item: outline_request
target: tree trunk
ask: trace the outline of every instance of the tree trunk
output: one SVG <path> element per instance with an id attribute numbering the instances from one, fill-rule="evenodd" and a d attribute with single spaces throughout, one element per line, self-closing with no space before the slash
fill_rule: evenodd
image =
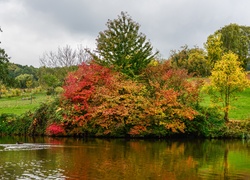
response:
<path id="1" fill-rule="evenodd" d="M 228 122 L 229 121 L 229 117 L 228 116 L 229 112 L 230 98 L 230 87 L 228 87 L 226 88 L 225 99 L 225 105 L 224 114 L 224 118 L 225 122 Z"/>
<path id="2" fill-rule="evenodd" d="M 227 106 L 224 114 L 224 118 L 225 122 L 229 122 L 228 113 L 228 108 Z"/>

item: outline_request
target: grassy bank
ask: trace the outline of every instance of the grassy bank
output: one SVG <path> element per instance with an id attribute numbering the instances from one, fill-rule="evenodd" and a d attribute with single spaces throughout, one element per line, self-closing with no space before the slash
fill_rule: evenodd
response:
<path id="1" fill-rule="evenodd" d="M 47 100 L 51 99 L 51 97 L 46 95 L 45 93 L 40 93 L 42 94 L 36 94 L 32 96 L 32 98 L 31 100 L 31 96 L 26 96 L 10 97 L 6 97 L 0 98 L 0 114 L 13 114 L 20 115 L 28 111 L 31 111 L 38 107 L 41 103 L 46 101 Z"/>
<path id="2" fill-rule="evenodd" d="M 243 120 L 250 119 L 250 88 L 249 88 L 244 91 L 237 94 L 237 98 L 236 100 L 232 102 L 230 111 L 229 112 L 229 119 L 232 120 Z M 206 94 L 202 94 L 203 101 L 202 99 L 201 105 L 207 107 L 211 106 L 211 104 L 209 96 Z"/>

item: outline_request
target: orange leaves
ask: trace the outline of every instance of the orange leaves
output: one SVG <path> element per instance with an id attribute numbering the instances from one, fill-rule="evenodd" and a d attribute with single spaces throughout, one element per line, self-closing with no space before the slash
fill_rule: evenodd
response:
<path id="1" fill-rule="evenodd" d="M 126 135 L 137 136 L 148 135 L 157 131 L 166 131 L 162 134 L 167 134 L 166 132 L 170 131 L 174 133 L 185 132 L 185 120 L 192 120 L 197 112 L 192 108 L 197 99 L 198 87 L 195 83 L 187 81 L 187 75 L 185 71 L 174 70 L 170 68 L 169 63 L 166 63 L 155 66 L 150 66 L 145 72 L 140 82 L 127 79 L 119 73 L 113 72 L 109 69 L 95 64 L 82 64 L 77 71 L 69 75 L 64 86 L 65 91 L 64 96 L 67 101 L 63 101 L 62 105 L 65 113 L 65 121 L 71 121 L 75 125 L 80 126 L 85 131 L 92 132 L 96 135 Z"/>
<path id="2" fill-rule="evenodd" d="M 130 130 L 128 134 L 133 135 L 139 135 L 147 131 L 146 127 L 141 125 L 136 125 L 134 126 L 130 129 Z"/>
<path id="3" fill-rule="evenodd" d="M 185 123 L 180 120 L 176 119 L 172 120 L 170 122 L 164 123 L 164 124 L 166 128 L 171 130 L 172 132 L 177 133 L 179 131 L 183 133 L 184 133 L 184 130 L 186 126 L 185 127 Z"/>

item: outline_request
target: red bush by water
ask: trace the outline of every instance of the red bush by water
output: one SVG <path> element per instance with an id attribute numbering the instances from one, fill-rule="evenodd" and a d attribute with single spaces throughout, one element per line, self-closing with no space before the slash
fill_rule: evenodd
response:
<path id="1" fill-rule="evenodd" d="M 50 125 L 46 128 L 46 133 L 49 135 L 56 135 L 54 136 L 59 135 L 63 135 L 65 133 L 64 129 L 59 125 L 54 123 Z"/>

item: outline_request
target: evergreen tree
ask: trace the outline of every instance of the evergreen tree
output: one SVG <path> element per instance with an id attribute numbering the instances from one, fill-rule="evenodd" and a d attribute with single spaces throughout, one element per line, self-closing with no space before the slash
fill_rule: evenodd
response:
<path id="1" fill-rule="evenodd" d="M 129 76 L 134 77 L 140 74 L 141 70 L 145 68 L 155 57 L 159 52 L 152 53 L 153 49 L 150 42 L 146 40 L 146 36 L 139 32 L 140 25 L 132 20 L 132 19 L 126 12 L 122 12 L 118 19 L 112 20 L 108 20 L 107 25 L 106 23 L 108 29 L 104 31 L 99 33 L 97 40 L 97 50 L 98 56 L 92 53 L 91 53 L 94 58 L 99 64 L 115 68 L 115 70 L 120 71 Z"/>

